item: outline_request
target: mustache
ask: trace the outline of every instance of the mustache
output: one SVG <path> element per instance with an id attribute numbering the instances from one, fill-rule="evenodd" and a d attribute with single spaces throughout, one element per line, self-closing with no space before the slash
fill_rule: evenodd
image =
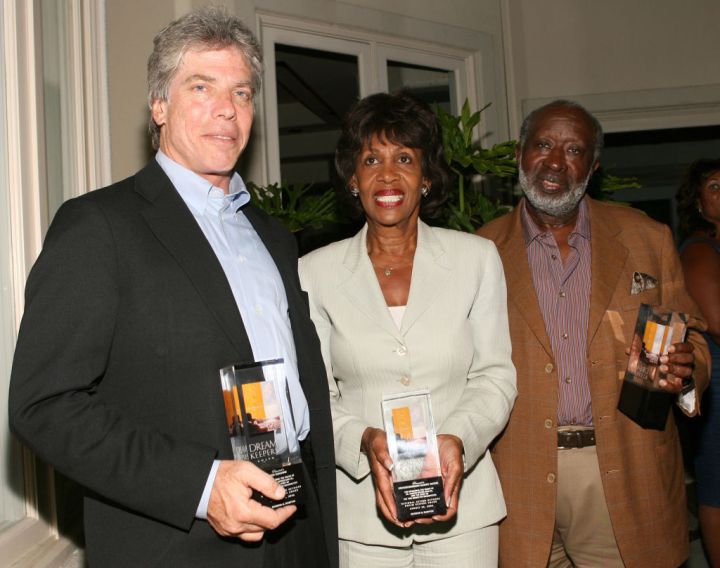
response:
<path id="1" fill-rule="evenodd" d="M 573 183 L 567 180 L 565 176 L 550 176 L 559 180 L 565 177 L 564 182 L 556 181 L 551 182 L 566 187 L 565 191 L 560 192 L 556 195 L 547 195 L 536 186 L 544 179 L 551 181 L 547 176 L 537 176 L 531 179 L 521 166 L 519 172 L 519 184 L 526 198 L 535 209 L 547 215 L 558 218 L 568 215 L 578 206 L 584 195 L 593 172 L 589 172 L 585 179 Z"/>

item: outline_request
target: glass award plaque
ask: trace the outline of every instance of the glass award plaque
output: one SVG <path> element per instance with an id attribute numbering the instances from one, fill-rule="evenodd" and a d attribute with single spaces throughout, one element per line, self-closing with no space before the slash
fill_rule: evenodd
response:
<path id="1" fill-rule="evenodd" d="M 644 428 L 661 430 L 665 428 L 670 409 L 677 396 L 660 388 L 659 381 L 667 376 L 659 370 L 661 356 L 667 354 L 669 348 L 672 344 L 684 341 L 688 316 L 682 313 L 662 310 L 643 303 L 639 309 L 627 367 L 617 409 Z"/>
<path id="2" fill-rule="evenodd" d="M 226 367 L 220 370 L 220 377 L 228 431 L 234 459 L 249 461 L 272 475 L 287 490 L 284 500 L 276 501 L 268 498 L 255 491 L 252 497 L 264 505 L 274 508 L 294 504 L 301 504 L 303 500 L 302 486 L 303 482 L 302 462 L 299 443 L 297 438 L 283 360 L 278 359 Z"/>
<path id="3" fill-rule="evenodd" d="M 383 421 L 386 433 L 389 452 L 394 464 L 392 474 L 394 495 L 397 508 L 397 518 L 401 521 L 446 514 L 447 510 L 440 465 L 436 434 L 430 402 L 430 393 L 426 390 L 384 396 L 382 402 Z"/>

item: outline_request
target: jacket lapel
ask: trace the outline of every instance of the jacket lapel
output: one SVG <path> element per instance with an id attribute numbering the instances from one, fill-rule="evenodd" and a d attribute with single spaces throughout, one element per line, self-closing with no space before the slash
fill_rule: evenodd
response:
<path id="1" fill-rule="evenodd" d="M 452 273 L 451 267 L 441 244 L 433 233 L 431 228 L 424 223 L 420 221 L 418 225 L 418 239 L 413 266 L 412 276 L 407 308 L 402 321 L 401 330 L 402 335 L 405 335 L 421 316 L 432 304 L 441 292 L 447 288 L 445 283 Z"/>
<path id="2" fill-rule="evenodd" d="M 354 237 L 350 240 L 343 264 L 349 278 L 340 284 L 340 290 L 348 297 L 350 304 L 362 312 L 375 323 L 398 340 L 402 338 L 445 288 L 445 283 L 451 275 L 451 269 L 446 258 L 444 250 L 430 228 L 424 222 L 419 222 L 418 233 L 418 241 L 414 261 L 407 307 L 399 330 L 390 315 L 374 270 L 367 253 L 367 225 Z"/>
<path id="3" fill-rule="evenodd" d="M 154 160 L 136 175 L 136 191 L 152 204 L 141 212 L 150 229 L 162 244 L 181 267 L 231 343 L 237 350 L 240 357 L 252 357 L 252 351 L 243 322 L 225 274 L 210 245 L 184 202 L 158 164 Z"/>
<path id="4" fill-rule="evenodd" d="M 588 329 L 588 345 L 592 341 L 608 308 L 618 284 L 618 280 L 621 276 L 630 251 L 616 238 L 621 230 L 611 217 L 603 214 L 601 207 L 590 198 L 586 198 L 589 206 L 591 229 L 591 246 L 592 252 L 591 269 L 592 273 L 591 280 L 590 309 Z"/>
<path id="5" fill-rule="evenodd" d="M 339 285 L 340 291 L 347 296 L 351 306 L 353 306 L 388 333 L 399 340 L 401 336 L 399 331 L 388 311 L 381 289 L 368 255 L 366 242 L 367 232 L 367 223 L 355 236 L 350 239 L 342 265 L 347 272 L 347 279 Z"/>
<path id="6" fill-rule="evenodd" d="M 528 261 L 521 220 L 521 205 L 517 205 L 511 215 L 510 227 L 507 233 L 508 238 L 501 243 L 497 243 L 499 252 L 503 260 L 508 296 L 508 301 L 515 305 L 518 313 L 525 321 L 532 332 L 548 355 L 552 357 L 552 350 L 538 302 Z"/>

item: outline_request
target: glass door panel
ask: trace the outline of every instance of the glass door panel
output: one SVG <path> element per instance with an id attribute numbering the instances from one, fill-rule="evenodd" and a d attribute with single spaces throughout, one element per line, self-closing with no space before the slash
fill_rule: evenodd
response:
<path id="1" fill-rule="evenodd" d="M 455 81 L 453 71 L 428 67 L 397 61 L 387 60 L 388 89 L 390 93 L 402 89 L 409 92 L 419 99 L 424 101 L 434 107 L 435 103 L 448 112 L 455 112 L 455 103 L 453 94 Z"/>
<path id="2" fill-rule="evenodd" d="M 281 181 L 286 184 L 312 183 L 319 188 L 329 187 L 331 183 L 335 148 L 340 132 L 342 118 L 348 109 L 360 96 L 358 65 L 358 56 L 280 44 L 275 44 L 275 79 L 276 83 L 280 170 Z"/>

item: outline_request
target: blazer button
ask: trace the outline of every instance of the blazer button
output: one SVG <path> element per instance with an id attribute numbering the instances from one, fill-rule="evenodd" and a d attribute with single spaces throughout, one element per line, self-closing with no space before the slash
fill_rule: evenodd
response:
<path id="1" fill-rule="evenodd" d="M 546 478 L 549 484 L 550 482 L 551 484 L 555 482 L 556 477 L 554 473 L 549 473 Z"/>
<path id="2" fill-rule="evenodd" d="M 401 356 L 405 356 L 407 354 L 407 350 L 406 346 L 402 345 L 396 349 L 396 351 L 397 355 Z"/>
<path id="3" fill-rule="evenodd" d="M 545 428 L 549 429 L 553 427 L 553 421 L 550 419 L 546 419 L 544 422 L 544 424 Z"/>
<path id="4" fill-rule="evenodd" d="M 402 377 L 401 377 L 400 381 L 402 385 L 407 386 L 411 383 L 410 378 L 404 376 Z"/>
<path id="5" fill-rule="evenodd" d="M 554 365 L 552 363 L 548 363 L 545 367 L 545 372 L 548 374 L 552 373 L 554 369 Z"/>

